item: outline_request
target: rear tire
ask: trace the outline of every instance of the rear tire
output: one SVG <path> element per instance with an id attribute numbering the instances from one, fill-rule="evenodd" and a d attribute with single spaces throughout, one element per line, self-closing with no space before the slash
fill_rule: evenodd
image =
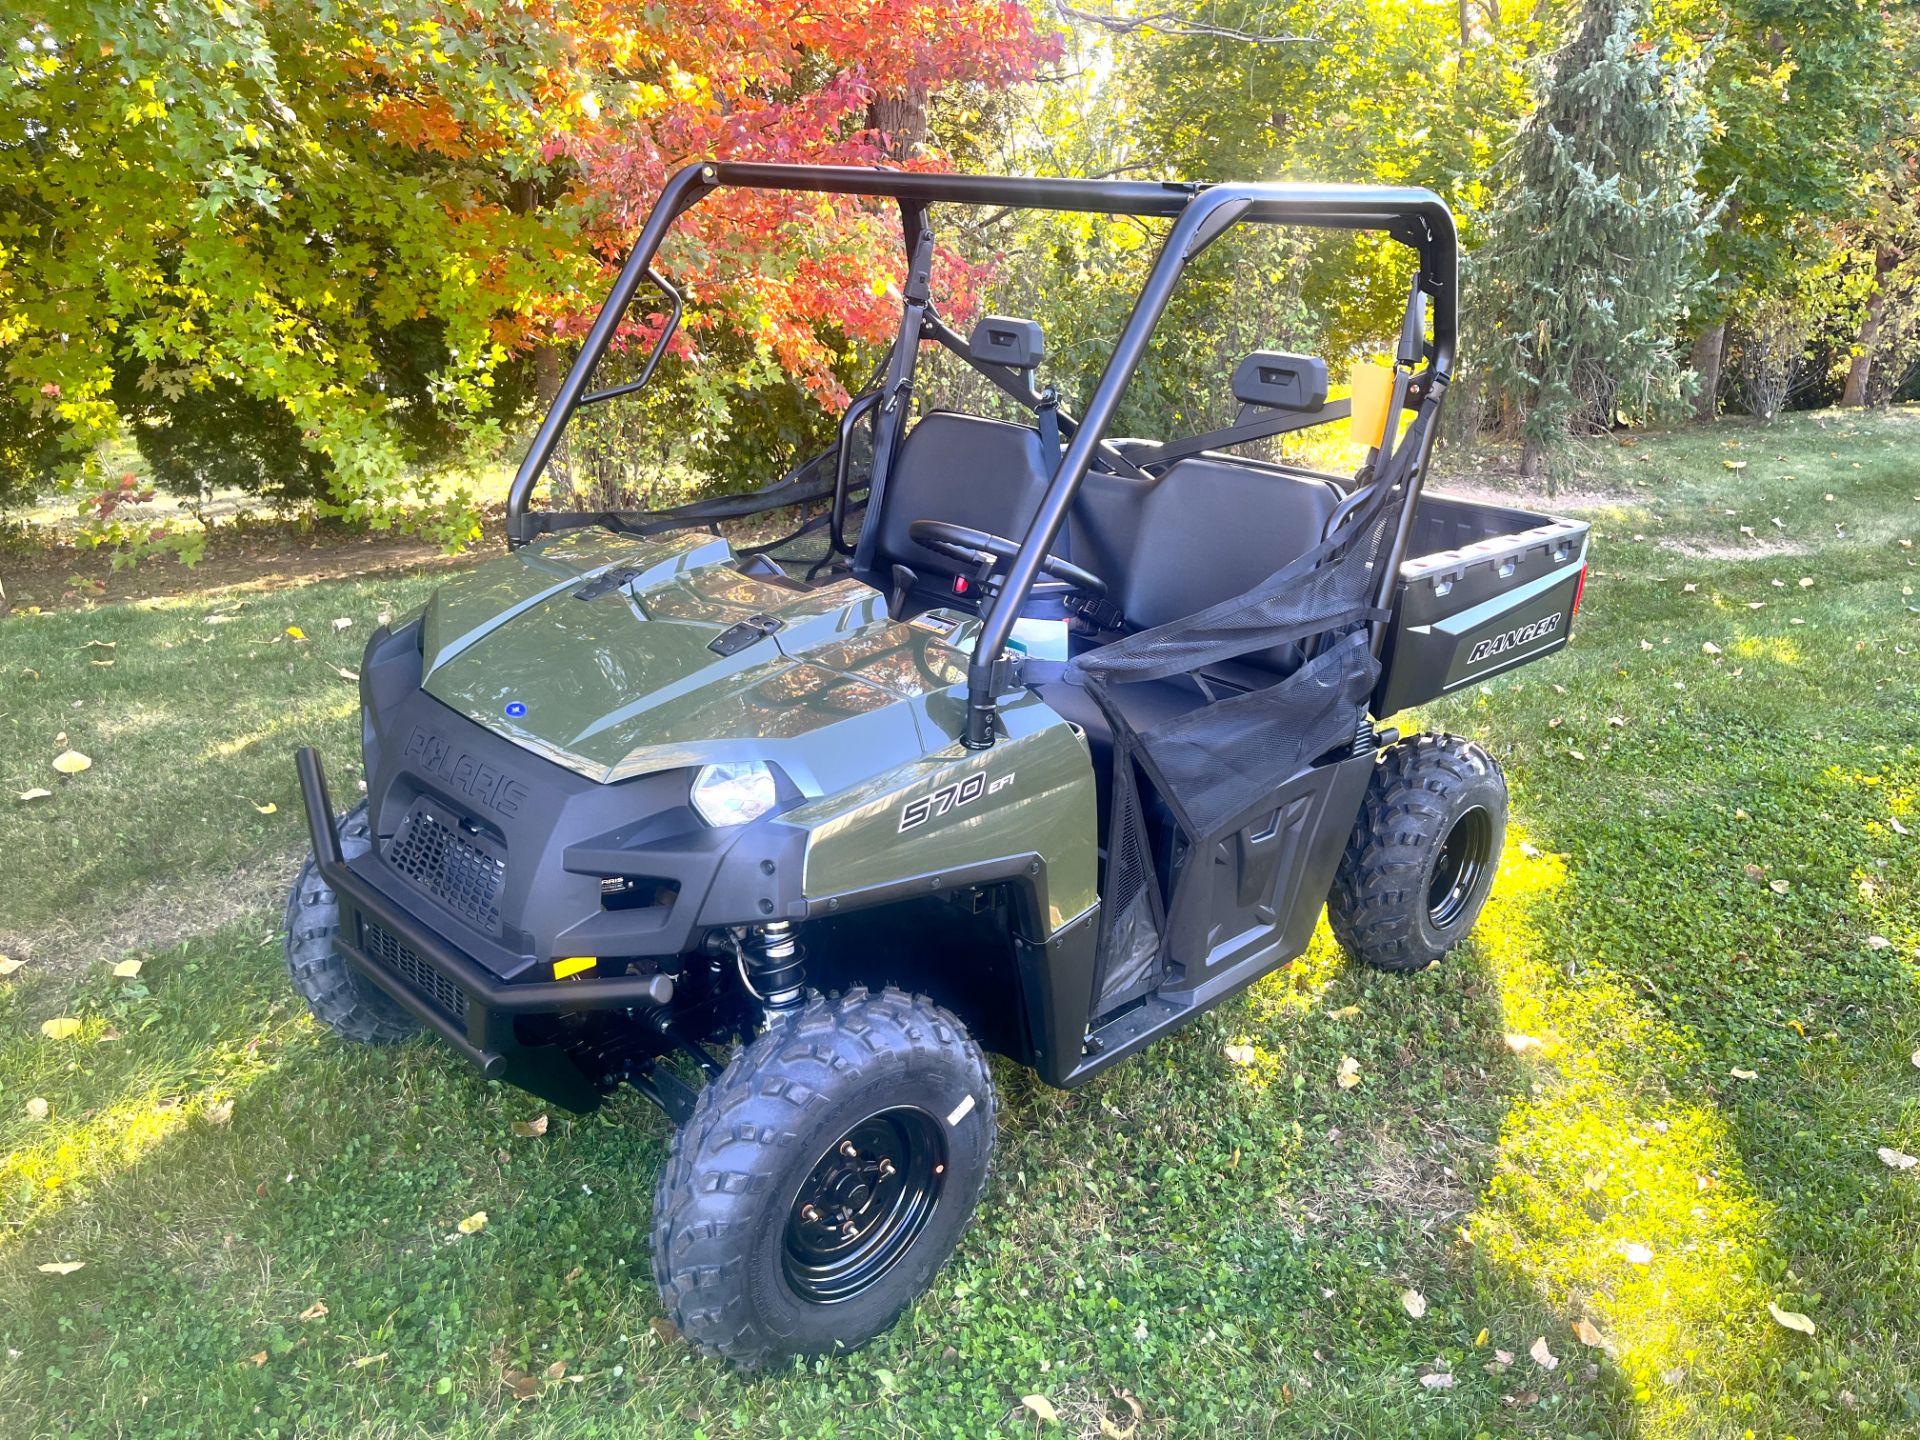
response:
<path id="1" fill-rule="evenodd" d="M 875 995 L 856 987 L 833 1002 L 815 995 L 801 1010 L 776 1018 L 702 1093 L 692 1116 L 676 1135 L 655 1196 L 652 1269 L 668 1318 L 701 1353 L 751 1368 L 792 1356 L 856 1348 L 889 1328 L 931 1281 L 970 1223 L 987 1178 L 995 1130 L 995 1098 L 984 1056 L 957 1019 L 925 998 L 889 988 Z"/>
<path id="2" fill-rule="evenodd" d="M 1497 872 L 1506 827 L 1508 796 L 1504 779 L 1494 758 L 1476 744 L 1451 734 L 1421 734 L 1391 746 L 1374 769 L 1364 803 L 1336 875 L 1328 906 L 1330 927 L 1350 958 L 1383 971 L 1420 971 L 1440 959 L 1471 932 Z"/>
<path id="3" fill-rule="evenodd" d="M 287 963 L 294 988 L 302 995 L 315 1019 L 338 1035 L 356 1043 L 379 1045 L 402 1040 L 418 1032 L 418 1022 L 347 964 L 333 946 L 339 923 L 339 904 L 309 856 L 289 894 L 285 917 Z M 365 853 L 373 846 L 365 801 L 340 818 L 339 833 L 343 855 L 349 859 Z"/>

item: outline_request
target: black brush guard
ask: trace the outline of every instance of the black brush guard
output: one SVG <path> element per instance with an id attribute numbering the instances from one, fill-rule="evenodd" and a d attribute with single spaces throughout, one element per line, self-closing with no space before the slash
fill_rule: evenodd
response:
<path id="1" fill-rule="evenodd" d="M 313 747 L 300 747 L 295 756 L 316 868 L 338 898 L 341 915 L 334 948 L 359 974 L 489 1077 L 503 1079 L 570 1109 L 591 1109 L 599 1090 L 556 1046 L 524 1044 L 516 1034 L 516 1017 L 665 1007 L 674 997 L 674 980 L 665 974 L 615 976 L 552 982 L 501 982 L 421 924 L 406 907 L 352 867 L 343 854 L 319 753 Z M 362 923 L 372 922 L 464 998 L 464 1020 L 422 995 L 365 950 L 362 941 Z"/>

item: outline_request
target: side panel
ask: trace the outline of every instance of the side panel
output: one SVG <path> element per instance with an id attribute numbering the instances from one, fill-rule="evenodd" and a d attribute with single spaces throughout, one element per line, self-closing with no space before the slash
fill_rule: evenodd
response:
<path id="1" fill-rule="evenodd" d="M 807 830 L 803 890 L 810 903 L 923 879 L 931 890 L 940 888 L 941 877 L 1010 857 L 1035 857 L 1038 912 L 1047 934 L 1028 937 L 1041 941 L 1094 906 L 1097 900 L 1097 821 L 1095 779 L 1085 741 L 1036 696 L 1010 700 L 1001 711 L 1006 736 L 986 751 L 968 750 L 956 739 L 939 749 L 883 771 L 864 784 L 783 813 L 781 823 Z M 962 705 L 956 693 L 928 697 L 927 723 L 958 737 Z"/>

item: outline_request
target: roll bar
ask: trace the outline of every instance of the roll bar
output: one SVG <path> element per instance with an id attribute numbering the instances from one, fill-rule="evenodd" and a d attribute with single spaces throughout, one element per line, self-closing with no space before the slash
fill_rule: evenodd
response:
<path id="1" fill-rule="evenodd" d="M 987 614 L 969 666 L 965 743 L 978 748 L 993 743 L 995 665 L 1110 424 L 1182 272 L 1212 240 L 1242 221 L 1384 232 L 1414 249 L 1419 257 L 1417 288 L 1429 300 L 1433 340 L 1421 381 L 1415 426 L 1398 449 L 1383 456 L 1377 483 L 1403 483 L 1407 490 L 1381 579 L 1381 608 L 1390 603 L 1434 433 L 1439 403 L 1453 370 L 1458 328 L 1458 241 L 1452 214 L 1440 197 L 1422 188 L 1315 184 L 1063 179 L 922 173 L 873 168 L 702 161 L 670 176 L 613 285 L 511 485 L 507 509 L 508 545 L 524 544 L 546 529 L 527 511 L 531 494 L 641 283 L 651 282 L 672 293 L 650 270 L 670 225 L 680 216 L 722 187 L 801 191 L 892 198 L 901 204 L 910 264 L 921 247 L 925 206 L 942 203 L 1166 217 L 1174 221 L 997 597 Z M 1396 403 L 1407 398 L 1407 380 L 1396 383 Z"/>

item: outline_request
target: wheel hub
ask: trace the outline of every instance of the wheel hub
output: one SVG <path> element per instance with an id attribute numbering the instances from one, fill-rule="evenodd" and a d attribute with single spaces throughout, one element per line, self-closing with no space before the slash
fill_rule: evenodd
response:
<path id="1" fill-rule="evenodd" d="M 1488 867 L 1493 863 L 1492 848 L 1493 823 L 1484 807 L 1474 806 L 1462 814 L 1451 827 L 1437 856 L 1428 891 L 1428 903 L 1431 922 L 1436 928 L 1445 929 L 1457 924 L 1468 911 L 1473 896 Z"/>
<path id="2" fill-rule="evenodd" d="M 848 1300 L 865 1291 L 898 1262 L 918 1237 L 936 1207 L 944 1184 L 946 1154 L 944 1133 L 935 1117 L 914 1107 L 901 1107 L 883 1111 L 856 1124 L 821 1156 L 792 1199 L 784 1240 L 783 1263 L 788 1281 L 802 1298 L 824 1305 Z"/>

